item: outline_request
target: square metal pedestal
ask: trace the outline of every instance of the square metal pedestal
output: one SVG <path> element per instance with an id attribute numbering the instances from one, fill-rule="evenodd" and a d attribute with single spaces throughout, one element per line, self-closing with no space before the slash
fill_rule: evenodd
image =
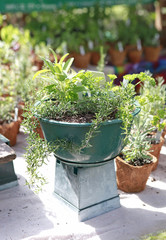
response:
<path id="1" fill-rule="evenodd" d="M 79 221 L 84 221 L 102 214 L 120 207 L 120 203 L 119 196 L 117 190 L 116 177 L 114 165 L 114 161 L 113 160 L 103 165 L 95 167 L 75 167 L 65 164 L 58 160 L 56 163 L 55 184 L 54 192 L 56 196 L 73 208 L 77 212 Z"/>

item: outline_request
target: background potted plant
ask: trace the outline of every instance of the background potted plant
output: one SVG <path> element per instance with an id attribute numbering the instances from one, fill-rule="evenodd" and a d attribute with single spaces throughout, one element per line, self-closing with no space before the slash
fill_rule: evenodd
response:
<path id="1" fill-rule="evenodd" d="M 16 144 L 17 140 L 17 136 L 19 128 L 19 122 L 16 115 L 15 114 L 14 108 L 15 102 L 12 97 L 4 97 L 6 98 L 0 97 L 0 134 L 1 134 L 6 137 L 10 141 L 10 145 L 13 146 Z"/>
<path id="2" fill-rule="evenodd" d="M 133 63 L 134 64 L 139 63 L 141 61 L 142 57 L 143 50 L 142 49 L 141 42 L 138 36 L 135 35 L 135 37 L 134 35 L 130 42 L 131 45 L 128 45 L 127 50 L 127 55 L 129 62 Z"/>
<path id="3" fill-rule="evenodd" d="M 116 21 L 116 26 L 114 30 L 115 31 L 114 35 L 116 40 L 114 42 L 110 47 L 108 51 L 110 56 L 110 60 L 113 65 L 118 66 L 122 66 L 124 63 L 126 59 L 126 46 L 128 37 L 126 37 L 126 25 L 125 21 L 121 20 L 117 20 L 119 21 Z M 113 30 L 114 29 L 111 29 L 111 33 Z"/>
<path id="4" fill-rule="evenodd" d="M 145 14 L 143 14 L 144 9 L 139 9 L 139 7 L 137 6 L 130 6 L 128 9 L 128 18 L 126 22 L 128 34 L 128 40 L 126 48 L 127 50 L 127 54 L 128 60 L 132 63 L 139 63 L 142 59 L 142 55 L 143 51 L 141 39 L 142 37 L 143 27 L 140 28 L 140 25 L 144 25 L 146 21 L 145 17 L 147 13 Z"/>
<path id="5" fill-rule="evenodd" d="M 90 19 L 89 22 L 87 31 L 88 35 L 88 47 L 91 53 L 91 57 L 90 62 L 92 65 L 98 65 L 98 63 L 100 60 L 100 47 L 103 46 L 104 46 L 104 41 L 105 41 L 103 32 L 102 27 L 104 27 L 100 25 L 103 25 L 99 23 L 102 21 L 98 20 L 98 21 L 94 19 Z"/>
<path id="6" fill-rule="evenodd" d="M 154 62 L 158 61 L 158 60 L 160 56 L 161 49 L 160 40 L 160 34 L 158 30 L 156 29 L 154 25 L 145 24 L 144 27 L 144 31 L 145 35 L 142 36 L 143 47 L 145 60 L 150 62 Z"/>

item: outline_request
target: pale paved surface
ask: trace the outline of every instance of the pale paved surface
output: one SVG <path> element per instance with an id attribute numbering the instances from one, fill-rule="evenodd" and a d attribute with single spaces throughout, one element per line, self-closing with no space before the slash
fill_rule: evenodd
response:
<path id="1" fill-rule="evenodd" d="M 111 212 L 102 215 L 82 223 L 77 222 L 74 214 L 67 208 L 60 204 L 59 200 L 56 200 L 52 193 L 53 192 L 54 158 L 48 166 L 46 172 L 52 182 L 45 189 L 43 193 L 38 196 L 25 185 L 26 173 L 25 174 L 26 168 L 25 161 L 23 157 L 25 143 L 25 137 L 22 131 L 18 136 L 17 144 L 14 148 L 18 157 L 14 161 L 15 169 L 16 173 L 19 178 L 19 185 L 10 189 L 6 190 L 0 192 L 0 240 L 15 240 L 26 239 L 31 240 L 35 239 L 44 240 L 85 240 L 89 239 L 94 240 L 125 240 L 138 239 L 142 235 L 161 230 L 166 229 L 166 143 L 162 149 L 159 164 L 157 170 L 152 173 L 148 181 L 146 189 L 142 192 L 137 194 L 127 194 L 119 191 L 120 197 L 121 207 Z"/>

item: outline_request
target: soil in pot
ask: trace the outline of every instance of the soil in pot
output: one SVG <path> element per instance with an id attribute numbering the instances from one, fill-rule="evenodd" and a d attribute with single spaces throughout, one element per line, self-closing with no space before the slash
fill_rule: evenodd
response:
<path id="1" fill-rule="evenodd" d="M 119 156 L 115 159 L 116 163 L 116 173 L 117 185 L 119 189 L 125 192 L 129 193 L 140 192 L 144 190 L 146 186 L 146 183 L 154 165 L 157 160 L 156 157 L 152 156 L 152 162 L 141 166 L 135 166 L 130 164 L 125 161 L 120 157 Z"/>

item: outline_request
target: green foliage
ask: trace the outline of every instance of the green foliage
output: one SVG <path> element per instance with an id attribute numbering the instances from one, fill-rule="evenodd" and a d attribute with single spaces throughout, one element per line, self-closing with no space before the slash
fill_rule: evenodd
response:
<path id="1" fill-rule="evenodd" d="M 36 82 L 37 81 L 30 81 L 32 78 L 34 74 L 34 70 L 32 66 L 31 52 L 31 48 L 32 47 L 27 44 L 20 47 L 19 51 L 16 52 L 9 48 L 7 44 L 3 42 L 1 49 L 0 47 L 1 61 L 2 61 L 0 66 L 1 72 L 1 94 L 8 94 L 11 96 L 16 96 L 18 101 L 19 100 L 27 101 L 31 94 L 30 93 L 37 87 Z M 29 83 L 31 83 L 31 87 L 30 85 Z"/>
<path id="2" fill-rule="evenodd" d="M 141 88 L 140 94 L 137 98 L 141 107 L 141 114 L 143 119 L 145 117 L 143 116 L 148 116 L 151 125 L 158 129 L 161 132 L 165 125 L 166 124 L 162 121 L 166 118 L 166 108 L 165 104 L 166 100 L 166 86 L 164 83 L 163 85 L 164 81 L 162 78 L 159 78 L 155 81 L 158 83 L 154 84 L 150 84 L 150 81 L 144 82 L 144 83 Z M 150 78 L 152 77 L 150 76 L 149 76 Z"/>
<path id="3" fill-rule="evenodd" d="M 70 68 L 74 59 L 69 59 L 65 61 L 67 55 L 63 56 L 58 63 L 56 55 L 51 49 L 51 51 L 55 58 L 55 62 L 51 62 L 48 58 L 43 58 L 44 64 L 44 68 L 36 73 L 32 81 L 39 78 L 43 87 L 36 92 L 32 104 L 27 109 L 24 124 L 29 134 L 28 141 L 29 144 L 26 155 L 28 166 L 28 171 L 31 176 L 32 183 L 35 184 L 35 178 L 39 179 L 39 184 L 43 184 L 42 176 L 40 176 L 38 169 L 43 165 L 46 156 L 60 148 L 60 147 L 74 149 L 78 153 L 87 147 L 91 147 L 90 141 L 94 136 L 95 132 L 99 130 L 100 123 L 117 118 L 122 119 L 125 134 L 128 135 L 130 131 L 131 122 L 133 121 L 133 113 L 136 108 L 134 96 L 135 96 L 135 90 L 132 82 L 135 77 L 139 77 L 143 82 L 148 81 L 152 82 L 153 79 L 143 73 L 137 74 L 133 76 L 127 75 L 126 74 L 124 83 L 120 86 L 114 87 L 113 82 L 116 77 L 115 75 L 109 75 L 110 81 L 108 82 L 105 80 L 104 75 L 88 71 L 80 71 L 77 73 Z M 44 153 L 46 141 L 38 138 L 37 134 L 33 134 L 36 128 L 36 123 L 34 123 L 34 116 L 40 118 L 53 119 L 59 121 L 64 121 L 72 116 L 76 118 L 80 115 L 83 116 L 90 113 L 92 117 L 92 126 L 89 131 L 85 136 L 85 138 L 79 146 L 74 145 L 65 139 L 61 140 L 57 139 L 53 144 L 48 144 Z M 34 105 L 34 101 L 39 103 Z M 40 150 L 42 146 L 42 152 Z"/>
<path id="4" fill-rule="evenodd" d="M 146 46 L 153 46 L 155 47 L 160 46 L 160 32 L 156 29 L 154 25 L 150 26 L 148 25 L 146 26 L 145 24 L 144 31 L 146 30 L 145 36 L 144 34 L 142 37 L 143 45 Z"/>
<path id="5" fill-rule="evenodd" d="M 1 97 L 0 100 L 0 124 L 6 123 L 10 123 L 14 119 L 12 114 L 14 113 L 14 105 L 15 103 L 12 97 L 4 97 L 6 98 Z"/>
<path id="6" fill-rule="evenodd" d="M 100 46 L 100 59 L 98 63 L 97 70 L 101 72 L 105 71 L 104 70 L 105 65 L 105 61 L 106 53 L 104 53 L 104 51 L 103 46 Z"/>
<path id="7" fill-rule="evenodd" d="M 15 61 L 11 64 L 10 69 L 10 70 L 8 73 L 8 79 L 12 80 L 14 85 L 14 90 L 15 94 L 19 100 L 26 102 L 30 98 L 32 93 L 38 86 L 39 89 L 39 83 L 36 83 L 36 81 L 30 81 L 32 78 L 35 72 L 32 65 L 31 51 L 30 50 L 31 48 L 32 47 L 27 44 L 26 45 L 22 45 L 19 51 L 15 53 Z"/>
<path id="8" fill-rule="evenodd" d="M 165 232 L 160 232 L 160 233 L 153 235 L 155 234 L 151 235 L 150 235 L 146 237 L 140 238 L 143 240 L 165 240 L 166 238 L 166 232 L 164 231 Z"/>
<path id="9" fill-rule="evenodd" d="M 9 64 L 14 61 L 15 54 L 13 50 L 11 49 L 10 45 L 9 45 L 2 41 L 0 41 L 0 63 L 3 64 Z"/>
<path id="10" fill-rule="evenodd" d="M 20 32 L 22 31 L 18 29 L 20 28 L 14 27 L 14 26 L 10 24 L 11 25 L 8 25 L 2 28 L 1 31 L 0 36 L 1 34 L 1 38 L 3 41 L 11 46 L 12 46 L 17 43 L 23 44 L 27 44 L 28 43 L 30 39 L 30 35 L 28 30 L 27 30 L 23 32 Z"/>
<path id="11" fill-rule="evenodd" d="M 139 103 L 141 110 L 139 116 L 134 118 L 131 133 L 128 138 L 126 147 L 122 150 L 126 161 L 133 161 L 137 159 L 146 160 L 148 164 L 149 157 L 147 154 L 150 148 L 151 144 L 151 138 L 148 137 L 148 133 L 149 134 L 157 129 L 160 133 L 160 134 L 156 134 L 155 140 L 156 142 L 160 141 L 161 131 L 162 131 L 165 125 L 163 121 L 166 117 L 166 108 L 165 104 L 166 96 L 166 86 L 162 84 L 164 82 L 162 78 L 158 78 L 156 83 L 149 72 L 145 73 L 141 73 L 142 78 L 144 81 L 141 88 L 140 95 L 136 97 L 136 98 Z M 129 81 L 131 81 L 138 77 L 140 79 L 138 75 L 124 76 Z M 144 80 L 148 79 L 148 81 Z"/>
<path id="12" fill-rule="evenodd" d="M 139 160 L 148 163 L 151 158 L 150 157 L 147 153 L 149 151 L 151 144 L 151 139 L 148 138 L 148 133 L 153 131 L 154 129 L 149 123 L 148 118 L 140 119 L 141 118 L 140 115 L 138 115 L 134 118 L 132 128 L 127 140 L 127 144 L 125 148 L 124 148 L 122 152 L 124 155 L 125 162 L 126 161 L 130 161 L 134 162 L 135 160 Z"/>

